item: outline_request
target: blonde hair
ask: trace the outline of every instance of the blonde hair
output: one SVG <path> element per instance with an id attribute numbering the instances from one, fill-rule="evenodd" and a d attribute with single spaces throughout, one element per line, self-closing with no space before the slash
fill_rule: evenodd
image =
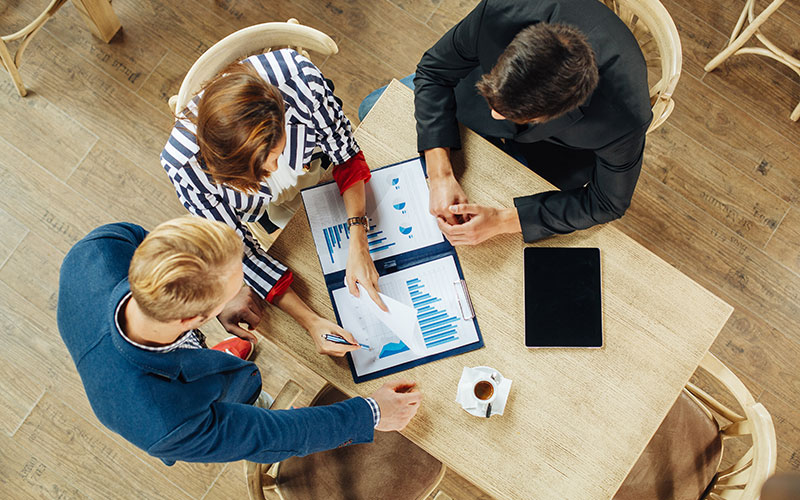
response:
<path id="1" fill-rule="evenodd" d="M 129 267 L 129 279 L 131 291 L 135 300 L 144 313 L 153 319 L 164 322 L 207 315 L 224 300 L 221 294 L 226 276 L 222 276 L 222 269 L 237 259 L 241 262 L 243 249 L 242 241 L 233 229 L 223 223 L 192 216 L 183 216 L 160 224 L 147 236 L 135 251 Z"/>

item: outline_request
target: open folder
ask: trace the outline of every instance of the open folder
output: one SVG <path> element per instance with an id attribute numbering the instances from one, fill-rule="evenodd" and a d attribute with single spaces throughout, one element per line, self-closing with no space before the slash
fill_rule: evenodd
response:
<path id="1" fill-rule="evenodd" d="M 417 158 L 373 170 L 371 179 L 366 185 L 366 204 L 369 227 L 367 234 L 369 249 L 379 275 L 379 286 L 390 313 L 383 313 L 362 290 L 359 298 L 352 296 L 344 284 L 350 234 L 345 223 L 347 216 L 342 198 L 335 183 L 331 182 L 302 190 L 302 197 L 326 284 L 338 323 L 361 343 L 370 346 L 349 353 L 348 359 L 355 382 L 362 382 L 410 368 L 414 366 L 482 347 L 483 342 L 455 249 L 446 241 L 428 207 L 429 194 L 423 161 Z"/>

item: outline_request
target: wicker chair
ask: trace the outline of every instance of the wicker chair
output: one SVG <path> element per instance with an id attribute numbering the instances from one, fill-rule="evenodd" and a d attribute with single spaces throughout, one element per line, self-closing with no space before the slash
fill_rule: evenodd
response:
<path id="1" fill-rule="evenodd" d="M 762 34 L 759 29 L 776 10 L 783 4 L 785 0 L 773 0 L 757 17 L 754 12 L 755 0 L 746 0 L 745 5 L 736 24 L 726 47 L 703 68 L 707 73 L 712 71 L 733 55 L 744 54 L 751 54 L 765 56 L 782 63 L 800 75 L 800 59 L 796 58 L 779 48 Z M 742 47 L 754 35 L 766 48 L 756 47 Z M 794 121 L 800 120 L 800 102 L 790 114 L 790 119 Z M 748 26 L 744 27 L 746 19 Z"/>
<path id="2" fill-rule="evenodd" d="M 24 97 L 28 94 L 22 80 L 19 70 L 23 53 L 34 36 L 55 13 L 65 4 L 67 0 L 51 0 L 43 12 L 26 26 L 15 33 L 0 37 L 0 64 L 9 74 L 20 96 Z M 73 0 L 74 4 L 92 32 L 99 38 L 108 43 L 120 28 L 120 23 L 108 2 L 104 0 L 91 1 L 81 0 Z M 20 41 L 13 57 L 6 43 Z"/>
<path id="3" fill-rule="evenodd" d="M 177 95 L 170 97 L 168 103 L 171 111 L 177 115 L 201 89 L 204 84 L 212 79 L 231 62 L 275 49 L 290 47 L 310 59 L 308 50 L 323 56 L 329 56 L 339 52 L 336 43 L 327 35 L 313 28 L 301 25 L 294 17 L 286 22 L 271 22 L 254 25 L 234 32 L 213 45 L 197 59 L 184 78 Z M 269 234 L 259 223 L 247 223 L 249 229 L 264 249 L 268 249 L 280 232 Z"/>
<path id="4" fill-rule="evenodd" d="M 675 104 L 672 95 L 680 77 L 682 65 L 682 50 L 678 31 L 668 11 L 658 0 L 600 0 L 620 17 L 630 29 L 638 41 L 646 60 L 651 81 L 657 79 L 650 87 L 650 95 L 653 114 L 653 119 L 646 133 L 651 132 L 664 123 L 673 110 Z"/>
<path id="5" fill-rule="evenodd" d="M 687 385 L 616 494 L 615 500 L 639 499 L 644 498 L 659 499 L 757 500 L 764 481 L 775 471 L 777 456 L 775 430 L 771 417 L 762 404 L 757 403 L 741 381 L 717 358 L 708 352 L 699 366 L 711 378 L 710 385 L 719 386 L 726 400 L 732 397 L 743 413 L 733 410 L 692 383 Z"/>
<path id="6" fill-rule="evenodd" d="M 438 486 L 445 474 L 447 467 L 397 432 L 376 432 L 374 443 L 339 448 L 302 457 L 293 457 L 277 464 L 261 464 L 245 461 L 245 472 L 250 500 L 265 500 L 264 490 L 271 491 L 283 500 L 303 500 L 321 498 L 328 500 L 425 500 Z M 291 406 L 302 390 L 298 384 L 291 381 L 284 386 L 269 409 L 284 409 Z M 322 406 L 345 400 L 347 396 L 328 383 L 315 397 L 309 406 Z"/>

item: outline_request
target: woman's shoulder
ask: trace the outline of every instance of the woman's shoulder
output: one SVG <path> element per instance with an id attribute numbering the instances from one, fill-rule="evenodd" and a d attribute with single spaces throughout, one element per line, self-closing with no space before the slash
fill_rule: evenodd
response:
<path id="1" fill-rule="evenodd" d="M 287 48 L 256 55 L 244 59 L 243 63 L 251 64 L 254 68 L 267 82 L 280 88 L 285 87 L 293 88 L 304 87 L 309 87 L 321 78 L 321 72 L 310 60 L 292 49 Z"/>
<path id="2" fill-rule="evenodd" d="M 190 163 L 192 159 L 197 157 L 199 153 L 199 146 L 197 141 L 195 124 L 185 117 L 178 117 L 171 131 L 163 150 L 161 154 L 161 160 L 165 167 L 181 168 L 186 166 Z"/>

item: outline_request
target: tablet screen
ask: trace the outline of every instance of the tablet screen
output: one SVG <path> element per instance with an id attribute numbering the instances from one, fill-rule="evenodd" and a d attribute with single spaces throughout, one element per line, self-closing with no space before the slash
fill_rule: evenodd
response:
<path id="1" fill-rule="evenodd" d="M 525 281 L 525 343 L 527 347 L 589 347 L 598 348 L 603 346 L 601 307 L 600 274 L 600 253 L 598 248 L 569 248 L 529 247 L 524 249 Z"/>

